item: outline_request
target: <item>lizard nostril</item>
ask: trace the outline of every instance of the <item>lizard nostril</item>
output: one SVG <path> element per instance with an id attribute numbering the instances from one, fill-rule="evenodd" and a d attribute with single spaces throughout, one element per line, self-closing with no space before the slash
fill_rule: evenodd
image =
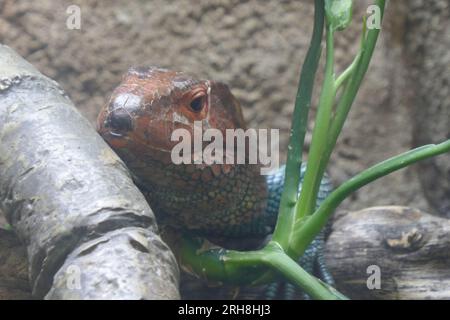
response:
<path id="1" fill-rule="evenodd" d="M 131 131 L 132 129 L 132 121 L 131 117 L 128 113 L 123 110 L 119 109 L 112 111 L 108 116 L 106 120 L 105 126 L 117 131 L 122 132 L 127 131 Z"/>

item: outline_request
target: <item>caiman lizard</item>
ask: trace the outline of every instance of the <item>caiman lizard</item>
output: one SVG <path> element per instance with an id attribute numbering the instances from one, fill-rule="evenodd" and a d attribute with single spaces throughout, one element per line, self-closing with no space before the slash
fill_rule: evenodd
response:
<path id="1" fill-rule="evenodd" d="M 99 115 L 97 124 L 99 133 L 123 160 L 131 171 L 137 184 L 145 194 L 160 224 L 197 235 L 228 248 L 241 249 L 251 249 L 261 245 L 273 231 L 276 222 L 284 178 L 284 165 L 268 175 L 260 175 L 260 164 L 174 164 L 171 160 L 171 150 L 178 142 L 171 139 L 172 131 L 181 128 L 193 133 L 194 121 L 200 121 L 205 129 L 214 127 L 224 133 L 226 129 L 246 129 L 240 105 L 226 85 L 219 82 L 198 79 L 184 73 L 156 67 L 130 68 Z M 312 243 L 299 262 L 305 269 L 331 284 L 333 280 L 327 270 L 322 258 L 323 233 Z M 261 290 L 239 297 L 270 298 L 287 298 L 302 297 L 289 283 L 276 282 Z M 318 197 L 318 205 L 332 189 L 329 181 L 326 177 L 322 182 Z M 301 174 L 303 179 L 304 166 Z"/>

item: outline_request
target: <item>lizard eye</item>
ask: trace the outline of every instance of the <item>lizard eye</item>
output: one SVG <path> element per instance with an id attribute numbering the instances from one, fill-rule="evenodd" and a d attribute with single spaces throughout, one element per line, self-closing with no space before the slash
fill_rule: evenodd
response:
<path id="1" fill-rule="evenodd" d="M 194 98 L 190 103 L 190 108 L 195 112 L 200 112 L 204 108 L 206 101 L 206 97 L 205 95 L 201 95 L 201 96 L 194 97 Z"/>

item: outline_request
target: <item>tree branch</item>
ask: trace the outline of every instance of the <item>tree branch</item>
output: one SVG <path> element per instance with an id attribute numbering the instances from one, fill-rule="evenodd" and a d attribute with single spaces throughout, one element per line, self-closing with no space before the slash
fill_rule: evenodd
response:
<path id="1" fill-rule="evenodd" d="M 30 277 L 33 295 L 38 298 L 115 299 L 149 299 L 178 298 L 178 268 L 172 253 L 158 235 L 155 218 L 144 197 L 134 185 L 125 166 L 85 119 L 81 116 L 56 82 L 44 76 L 7 46 L 0 45 L 0 208 L 19 237 L 27 247 Z"/>

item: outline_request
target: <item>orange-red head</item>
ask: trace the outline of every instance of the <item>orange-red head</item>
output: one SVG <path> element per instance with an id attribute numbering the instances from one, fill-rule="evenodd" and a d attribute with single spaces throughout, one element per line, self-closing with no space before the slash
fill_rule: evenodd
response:
<path id="1" fill-rule="evenodd" d="M 143 154 L 148 154 L 160 158 L 166 158 L 177 141 L 171 141 L 171 134 L 175 129 L 184 128 L 193 135 L 194 121 L 201 121 L 204 129 L 213 128 L 221 130 L 225 135 L 225 129 L 244 128 L 244 123 L 240 106 L 225 84 L 206 80 L 200 80 L 183 73 L 155 67 L 130 68 L 120 84 L 114 91 L 108 103 L 100 112 L 97 123 L 98 131 L 109 144 L 118 152 L 125 148 L 127 153 L 138 157 Z"/>

